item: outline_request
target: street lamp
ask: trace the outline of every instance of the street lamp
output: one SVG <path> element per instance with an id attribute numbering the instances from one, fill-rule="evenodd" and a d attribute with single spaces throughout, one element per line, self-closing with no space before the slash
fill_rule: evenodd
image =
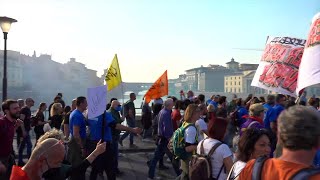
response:
<path id="1" fill-rule="evenodd" d="M 7 98 L 7 35 L 10 29 L 12 23 L 16 22 L 18 21 L 12 18 L 6 17 L 0 17 L 0 25 L 4 35 L 4 56 L 3 73 L 3 93 L 2 91 L 3 99 L 3 103 Z"/>

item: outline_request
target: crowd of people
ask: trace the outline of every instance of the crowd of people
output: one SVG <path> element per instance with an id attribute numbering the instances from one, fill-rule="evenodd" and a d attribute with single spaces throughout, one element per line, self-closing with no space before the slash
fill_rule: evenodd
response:
<path id="1" fill-rule="evenodd" d="M 106 172 L 107 178 L 111 180 L 121 173 L 118 168 L 118 143 L 122 144 L 119 132 L 124 131 L 134 134 L 139 134 L 143 131 L 133 125 L 128 127 L 121 124 L 124 119 L 130 120 L 135 120 L 135 108 L 131 106 L 135 98 L 135 94 L 130 94 L 130 99 L 124 106 L 124 111 L 121 111 L 122 107 L 117 99 L 113 99 L 102 115 L 92 119 L 88 119 L 87 112 L 87 102 L 86 97 L 78 97 L 72 101 L 71 107 L 66 105 L 62 99 L 62 95 L 60 92 L 54 99 L 53 103 L 49 105 L 49 116 L 47 120 L 44 113 L 47 108 L 46 103 L 40 103 L 39 108 L 32 116 L 31 109 L 35 102 L 32 98 L 15 100 L 9 99 L 3 102 L 2 107 L 3 115 L 0 121 L 0 180 L 8 179 L 27 180 L 48 179 L 52 180 L 73 179 L 78 180 L 85 179 L 85 173 L 87 168 L 91 165 L 91 169 L 90 179 L 97 179 L 98 175 L 103 176 L 103 172 Z M 18 152 L 14 152 L 13 143 L 15 132 L 17 135 L 17 146 Z M 36 142 L 33 146 L 31 139 L 32 129 L 36 136 Z M 28 161 L 24 162 L 24 154 L 25 145 L 27 145 L 27 157 Z M 18 162 L 16 166 L 15 157 L 18 154 Z M 123 139 L 127 136 L 125 133 L 121 138 Z M 133 146 L 133 141 L 129 144 Z"/>
<path id="2" fill-rule="evenodd" d="M 308 100 L 305 92 L 298 101 L 293 97 L 280 94 L 271 94 L 264 97 L 256 97 L 250 94 L 246 99 L 238 98 L 235 94 L 229 102 L 226 96 L 214 95 L 206 100 L 202 93 L 195 97 L 192 91 L 188 91 L 186 95 L 182 92 L 179 99 L 173 96 L 169 96 L 164 100 L 160 98 L 154 100 L 151 106 L 143 101 L 141 118 L 142 128 L 136 127 L 136 110 L 134 102 L 137 96 L 133 93 L 130 94 L 130 99 L 122 105 L 116 98 L 112 98 L 103 114 L 95 118 L 87 119 L 87 102 L 86 97 L 78 97 L 71 102 L 71 106 L 67 106 L 60 93 L 54 98 L 54 102 L 49 105 L 49 116 L 47 120 L 44 113 L 47 109 L 47 103 L 40 103 L 36 112 L 32 114 L 31 109 L 35 103 L 32 98 L 13 100 L 9 99 L 3 102 L 2 107 L 3 115 L 0 120 L 0 179 L 31 179 L 85 179 L 86 169 L 91 166 L 90 180 L 94 180 L 106 173 L 107 179 L 112 180 L 123 173 L 118 166 L 119 149 L 118 145 L 123 146 L 123 140 L 129 136 L 129 148 L 138 148 L 134 143 L 134 135 L 141 135 L 143 140 L 153 136 L 156 146 L 153 156 L 147 163 L 148 167 L 148 179 L 157 179 L 156 174 L 157 164 L 162 171 L 170 168 L 164 165 L 165 154 L 171 163 L 177 179 L 185 180 L 202 179 L 298 179 L 306 178 L 315 179 L 320 178 L 320 170 L 316 169 L 320 164 L 320 129 L 319 98 L 311 97 Z M 13 141 L 15 134 L 17 138 L 17 148 L 18 152 L 14 152 Z M 31 136 L 32 129 L 36 136 L 36 143 L 32 145 Z M 27 150 L 26 158 L 28 161 L 24 162 L 25 146 Z M 127 126 L 122 125 L 123 121 L 127 121 Z M 16 155 L 18 160 L 16 165 Z"/>
<path id="3" fill-rule="evenodd" d="M 155 179 L 155 168 L 159 160 L 159 168 L 163 166 L 163 157 L 166 153 L 177 175 L 177 179 L 218 179 L 222 180 L 229 179 L 278 179 L 307 178 L 316 179 L 320 177 L 320 170 L 316 169 L 319 165 L 319 147 L 320 127 L 319 98 L 311 97 L 307 100 L 305 92 L 299 99 L 281 94 L 271 94 L 266 97 L 255 97 L 251 94 L 245 99 L 234 97 L 228 102 L 225 96 L 214 95 L 206 101 L 204 95 L 194 96 L 193 91 L 188 91 L 186 98 L 182 91 L 180 100 L 169 96 L 163 103 L 162 110 L 153 117 L 158 129 L 156 137 L 157 146 L 152 160 L 148 162 L 149 169 L 148 178 Z M 200 163 L 204 161 L 202 157 L 207 157 L 206 163 Z M 210 168 L 210 172 L 204 172 L 206 168 Z M 147 130 L 149 126 L 143 128 Z M 206 167 L 207 163 L 211 165 Z"/>

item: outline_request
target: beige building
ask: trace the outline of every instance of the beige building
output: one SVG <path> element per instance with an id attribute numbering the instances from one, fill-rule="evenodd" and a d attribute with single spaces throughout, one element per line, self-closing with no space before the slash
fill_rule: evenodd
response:
<path id="1" fill-rule="evenodd" d="M 252 87 L 251 85 L 253 78 L 255 74 L 255 70 L 252 70 L 248 71 L 242 71 L 235 73 L 231 75 L 228 75 L 224 77 L 225 88 L 224 92 L 227 93 L 249 93 L 262 94 L 266 92 L 264 89 Z"/>

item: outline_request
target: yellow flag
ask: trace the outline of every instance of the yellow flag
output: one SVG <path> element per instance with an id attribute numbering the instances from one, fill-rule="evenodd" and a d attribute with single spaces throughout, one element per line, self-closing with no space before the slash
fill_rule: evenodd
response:
<path id="1" fill-rule="evenodd" d="M 108 91 L 112 90 L 113 89 L 119 85 L 120 85 L 122 81 L 119 65 L 117 55 L 116 53 L 115 55 L 105 78 L 107 85 Z"/>

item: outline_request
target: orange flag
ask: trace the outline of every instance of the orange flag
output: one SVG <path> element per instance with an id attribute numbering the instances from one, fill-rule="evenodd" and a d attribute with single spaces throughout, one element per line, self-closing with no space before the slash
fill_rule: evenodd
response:
<path id="1" fill-rule="evenodd" d="M 145 95 L 145 101 L 148 103 L 153 99 L 159 98 L 164 96 L 167 95 L 168 95 L 168 86 L 167 69 L 161 76 L 150 88 Z"/>

